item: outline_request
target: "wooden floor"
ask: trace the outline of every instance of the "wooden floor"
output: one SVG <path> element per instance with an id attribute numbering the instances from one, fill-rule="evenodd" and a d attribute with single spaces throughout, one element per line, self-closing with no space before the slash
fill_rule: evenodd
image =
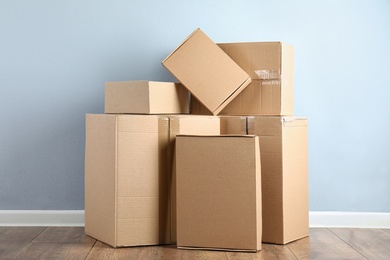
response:
<path id="1" fill-rule="evenodd" d="M 259 253 L 247 253 L 193 250 L 183 250 L 177 249 L 173 246 L 157 246 L 114 249 L 92 238 L 85 235 L 83 227 L 0 227 L 0 259 L 284 259 L 386 259 L 390 259 L 390 229 L 339 229 L 311 228 L 310 237 L 299 240 L 284 246 L 265 244 Z"/>

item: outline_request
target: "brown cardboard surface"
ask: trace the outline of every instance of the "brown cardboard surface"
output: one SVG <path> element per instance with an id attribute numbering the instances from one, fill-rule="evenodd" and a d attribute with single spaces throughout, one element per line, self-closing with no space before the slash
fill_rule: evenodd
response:
<path id="1" fill-rule="evenodd" d="M 308 236 L 309 232 L 308 210 L 308 152 L 307 119 L 305 118 L 272 116 L 268 117 L 259 117 L 248 117 L 248 133 L 258 135 L 260 140 L 262 167 L 263 216 L 263 242 L 279 244 L 284 244 Z"/>
<path id="2" fill-rule="evenodd" d="M 306 118 L 302 118 L 290 116 L 259 116 L 251 117 L 229 116 L 221 116 L 221 133 L 228 134 L 242 134 L 242 126 L 246 120 L 247 134 L 254 134 L 258 135 L 260 139 L 263 205 L 263 236 L 262 241 L 266 243 L 285 244 L 292 241 L 308 236 L 309 232 L 308 213 L 308 151 L 307 128 L 308 122 Z"/>
<path id="3" fill-rule="evenodd" d="M 248 42 L 246 43 L 226 43 L 217 45 L 230 56 L 251 78 L 253 81 L 218 114 L 222 115 L 294 115 L 294 99 L 293 90 L 294 72 L 294 55 L 292 46 L 279 42 Z M 195 97 L 191 96 L 191 114 L 211 114 Z"/>
<path id="4" fill-rule="evenodd" d="M 170 227 L 167 161 L 168 147 L 168 136 L 169 118 L 147 115 L 112 115 L 106 114 L 100 115 L 86 114 L 86 146 L 85 169 L 85 233 L 114 247 L 163 244 L 170 243 Z"/>
<path id="5" fill-rule="evenodd" d="M 220 130 L 221 128 L 220 133 L 221 135 L 232 134 L 239 134 L 246 135 L 247 133 L 247 121 L 245 116 L 220 116 L 220 125 L 221 123 Z"/>
<path id="6" fill-rule="evenodd" d="M 105 87 L 105 113 L 120 113 L 143 114 L 170 114 L 189 113 L 189 93 L 180 83 L 166 82 L 144 81 L 124 81 L 122 82 L 106 82 Z"/>
<path id="7" fill-rule="evenodd" d="M 169 116 L 170 120 L 169 133 L 169 148 L 168 171 L 170 174 L 170 186 L 171 220 L 171 240 L 174 244 L 176 241 L 176 178 L 175 147 L 176 135 L 181 134 L 204 135 L 218 135 L 220 132 L 220 121 L 218 117 L 210 116 L 179 115 L 181 116 Z"/>
<path id="8" fill-rule="evenodd" d="M 251 82 L 250 77 L 223 51 L 205 34 L 198 28 L 178 47 L 162 62 L 163 66 L 167 68 L 212 114 L 216 115 Z"/>
<path id="9" fill-rule="evenodd" d="M 261 212 L 261 176 L 259 139 L 255 136 L 188 136 L 178 135 L 176 141 L 177 193 L 177 247 L 233 250 L 256 251 L 261 249 L 261 235 L 262 231 Z"/>

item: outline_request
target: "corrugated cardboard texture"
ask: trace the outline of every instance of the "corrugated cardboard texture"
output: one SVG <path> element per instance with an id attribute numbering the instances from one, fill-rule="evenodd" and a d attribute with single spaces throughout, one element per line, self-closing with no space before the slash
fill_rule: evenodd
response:
<path id="1" fill-rule="evenodd" d="M 308 213 L 308 153 L 307 130 L 307 119 L 304 118 L 272 116 L 260 116 L 258 117 L 248 117 L 248 134 L 254 134 L 258 135 L 260 139 L 262 170 L 263 216 L 263 242 L 279 244 L 284 244 L 308 236 L 309 232 Z"/>
<path id="2" fill-rule="evenodd" d="M 182 247 L 189 247 L 240 250 L 251 250 L 256 251 L 261 249 L 261 173 L 258 136 L 216 136 L 212 137 L 190 136 L 178 136 L 176 142 L 177 186 L 177 246 Z"/>
<path id="3" fill-rule="evenodd" d="M 170 221 L 169 217 L 167 161 L 168 145 L 168 133 L 169 121 L 167 117 L 132 115 L 90 115 L 86 116 L 86 151 L 85 174 L 85 233 L 114 247 L 161 244 L 170 242 Z"/>
<path id="4" fill-rule="evenodd" d="M 175 50 L 161 63 L 198 99 L 212 114 L 216 115 L 236 96 L 249 84 L 251 80 L 247 74 L 223 51 L 208 37 L 198 28 Z"/>
<path id="5" fill-rule="evenodd" d="M 176 243 L 176 175 L 175 152 L 175 147 L 176 135 L 180 134 L 201 135 L 218 135 L 220 132 L 220 122 L 218 117 L 210 116 L 170 116 L 169 147 L 169 160 L 168 167 L 170 175 L 170 190 L 171 198 L 170 196 L 171 208 L 171 241 Z"/>
<path id="6" fill-rule="evenodd" d="M 116 237 L 115 227 L 116 225 L 115 203 L 116 191 L 116 121 L 115 116 L 86 115 L 86 122 L 85 173 L 85 233 L 110 245 L 115 245 Z"/>
<path id="7" fill-rule="evenodd" d="M 247 133 L 247 121 L 245 116 L 220 116 L 220 123 L 221 125 L 220 129 L 221 129 L 220 133 L 221 135 L 228 134 L 239 134 L 246 135 Z"/>
<path id="8" fill-rule="evenodd" d="M 122 113 L 145 114 L 164 114 L 185 113 L 189 113 L 189 93 L 180 83 L 145 81 L 126 81 L 122 82 L 107 82 L 105 85 L 105 113 Z"/>
<path id="9" fill-rule="evenodd" d="M 252 83 L 248 86 L 221 111 L 219 115 L 293 115 L 294 110 L 293 79 L 294 57 L 292 46 L 278 42 L 254 42 L 250 43 L 234 43 L 218 44 L 218 46 L 226 52 L 252 79 Z M 191 98 L 191 114 L 209 114 L 210 112 L 197 100 L 196 96 Z"/>

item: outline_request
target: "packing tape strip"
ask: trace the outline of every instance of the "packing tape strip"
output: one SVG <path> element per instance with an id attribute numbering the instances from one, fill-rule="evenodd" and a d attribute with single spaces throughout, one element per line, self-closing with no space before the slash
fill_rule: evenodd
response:
<path id="1" fill-rule="evenodd" d="M 258 78 L 259 79 L 276 79 L 280 79 L 281 75 L 279 70 L 256 70 L 254 71 Z"/>

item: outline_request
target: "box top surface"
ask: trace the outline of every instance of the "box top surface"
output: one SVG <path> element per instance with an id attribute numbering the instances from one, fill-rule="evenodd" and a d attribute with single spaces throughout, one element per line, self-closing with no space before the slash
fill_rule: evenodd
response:
<path id="1" fill-rule="evenodd" d="M 165 59 L 162 63 L 187 89 L 215 115 L 219 113 L 226 105 L 248 85 L 251 81 L 250 77 L 221 49 L 206 35 L 199 29 L 197 29 Z"/>

